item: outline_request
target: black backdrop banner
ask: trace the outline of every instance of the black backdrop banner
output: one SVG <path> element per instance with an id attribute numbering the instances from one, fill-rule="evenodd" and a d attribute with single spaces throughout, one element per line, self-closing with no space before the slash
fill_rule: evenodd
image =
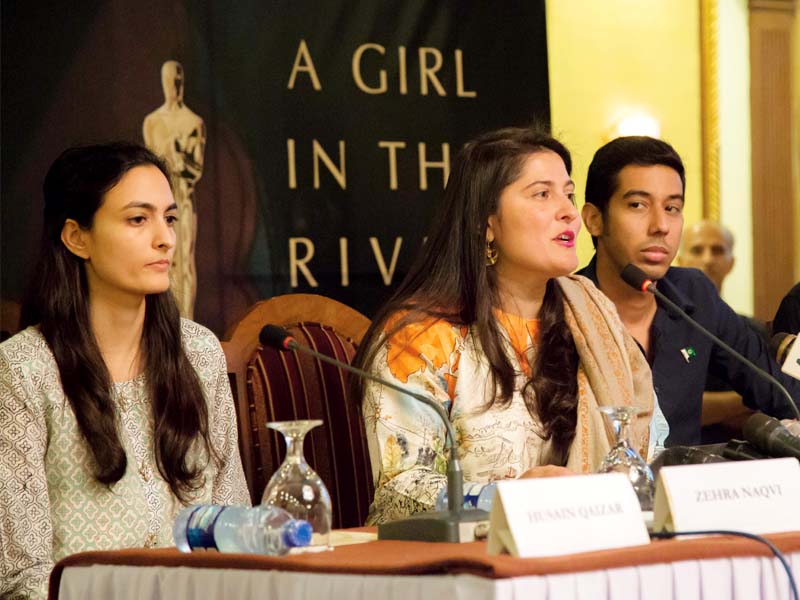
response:
<path id="1" fill-rule="evenodd" d="M 544 0 L 508 2 L 258 1 L 114 1 L 106 2 L 2 4 L 2 297 L 19 302 L 31 270 L 41 226 L 41 183 L 49 163 L 68 145 L 124 138 L 142 142 L 145 117 L 154 115 L 143 134 L 180 158 L 197 222 L 194 318 L 221 334 L 256 300 L 283 293 L 308 292 L 334 297 L 370 316 L 406 272 L 416 253 L 422 250 L 426 228 L 439 202 L 450 166 L 460 146 L 473 135 L 500 126 L 550 123 Z M 177 79 L 187 109 L 160 132 L 158 110 Z"/>

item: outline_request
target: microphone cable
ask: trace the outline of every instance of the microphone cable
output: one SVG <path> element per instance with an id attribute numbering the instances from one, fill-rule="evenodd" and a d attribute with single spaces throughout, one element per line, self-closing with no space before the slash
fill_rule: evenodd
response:
<path id="1" fill-rule="evenodd" d="M 791 568 L 786 557 L 772 542 L 761 536 L 747 532 L 732 530 L 695 530 L 696 531 L 654 532 L 649 533 L 651 538 L 664 539 L 671 539 L 678 536 L 713 535 L 724 535 L 739 536 L 759 542 L 767 546 L 773 554 L 781 563 L 787 575 L 790 587 L 794 600 L 800 600 L 796 583 Z"/>

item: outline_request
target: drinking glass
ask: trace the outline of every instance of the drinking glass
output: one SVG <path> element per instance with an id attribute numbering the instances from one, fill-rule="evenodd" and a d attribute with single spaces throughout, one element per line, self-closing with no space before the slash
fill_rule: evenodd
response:
<path id="1" fill-rule="evenodd" d="M 645 461 L 631 445 L 629 440 L 631 424 L 637 415 L 639 409 L 629 406 L 605 406 L 598 408 L 605 416 L 615 433 L 616 441 L 614 445 L 603 460 L 597 472 L 601 473 L 620 472 L 627 476 L 638 498 L 642 511 L 653 511 L 654 479 L 652 471 Z"/>
<path id="2" fill-rule="evenodd" d="M 306 462 L 303 451 L 303 445 L 306 433 L 323 422 L 319 420 L 297 420 L 292 421 L 268 422 L 267 426 L 283 434 L 286 445 L 286 456 L 280 467 L 272 476 L 264 491 L 262 504 L 271 505 L 285 509 L 296 518 L 308 521 L 313 529 L 311 548 L 322 549 L 328 547 L 331 527 L 332 507 L 329 493 L 324 483 L 315 471 Z"/>

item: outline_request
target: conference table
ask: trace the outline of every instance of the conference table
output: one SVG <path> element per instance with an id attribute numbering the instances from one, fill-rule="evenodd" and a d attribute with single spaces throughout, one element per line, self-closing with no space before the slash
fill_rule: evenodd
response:
<path id="1" fill-rule="evenodd" d="M 548 558 L 516 558 L 508 555 L 488 556 L 485 541 L 456 544 L 376 540 L 340 546 L 329 551 L 277 557 L 210 552 L 180 553 L 175 548 L 84 552 L 65 558 L 55 566 L 50 582 L 50 600 L 107 599 L 242 599 L 307 600 L 312 598 L 390 600 L 472 600 L 505 599 L 612 600 L 629 599 L 666 600 L 721 599 L 752 600 L 758 598 L 789 600 L 791 596 L 784 569 L 763 544 L 735 536 L 712 536 L 653 541 L 646 545 Z M 800 572 L 800 531 L 765 536 L 786 555 L 794 572 Z"/>

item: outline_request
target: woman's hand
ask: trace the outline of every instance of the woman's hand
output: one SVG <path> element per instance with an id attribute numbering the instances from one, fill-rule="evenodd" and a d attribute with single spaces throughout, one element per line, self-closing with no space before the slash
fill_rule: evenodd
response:
<path id="1" fill-rule="evenodd" d="M 536 478 L 550 477 L 571 476 L 576 474 L 564 467 L 553 465 L 544 465 L 542 466 L 537 466 L 530 469 L 523 473 L 519 478 L 521 479 Z"/>

